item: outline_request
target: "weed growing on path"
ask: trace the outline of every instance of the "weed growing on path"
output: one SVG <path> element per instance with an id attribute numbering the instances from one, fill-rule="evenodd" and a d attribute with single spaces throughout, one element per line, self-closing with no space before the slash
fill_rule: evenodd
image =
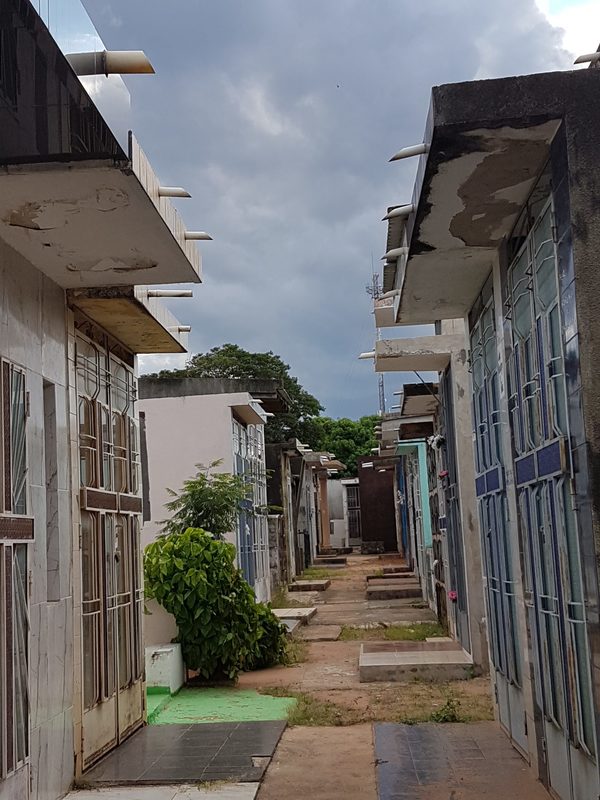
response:
<path id="1" fill-rule="evenodd" d="M 328 569 L 324 567 L 307 567 L 298 580 L 320 580 L 345 577 L 347 573 L 345 569 Z"/>
<path id="2" fill-rule="evenodd" d="M 449 694 L 444 705 L 431 713 L 430 720 L 437 723 L 452 723 L 464 721 L 461 715 L 460 708 L 460 701 L 451 694 Z"/>
<path id="3" fill-rule="evenodd" d="M 294 636 L 289 639 L 287 644 L 285 666 L 294 666 L 298 664 L 306 662 L 308 659 L 308 643 Z"/>

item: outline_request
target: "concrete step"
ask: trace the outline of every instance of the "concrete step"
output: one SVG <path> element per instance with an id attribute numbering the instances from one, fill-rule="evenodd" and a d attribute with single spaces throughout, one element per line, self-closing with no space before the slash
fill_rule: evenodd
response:
<path id="1" fill-rule="evenodd" d="M 422 598 L 422 593 L 421 588 L 417 582 L 405 582 L 401 583 L 396 581 L 391 584 L 382 584 L 368 585 L 366 591 L 366 596 L 367 600 L 384 600 L 414 598 Z"/>
<path id="2" fill-rule="evenodd" d="M 323 565 L 347 565 L 347 557 L 343 556 L 316 556 L 313 562 L 314 566 Z"/>
<path id="3" fill-rule="evenodd" d="M 406 579 L 416 580 L 414 573 L 410 572 L 411 573 L 396 573 L 380 575 L 376 574 L 367 575 L 366 579 L 368 583 L 372 584 L 384 582 L 399 581 Z"/>
<path id="4" fill-rule="evenodd" d="M 433 682 L 443 682 L 470 678 L 473 673 L 473 664 L 471 656 L 467 653 L 454 641 L 443 640 L 438 643 L 434 642 L 403 642 L 363 643 L 359 658 L 359 682 L 405 682 L 416 678 Z"/>
<path id="5" fill-rule="evenodd" d="M 320 625 L 310 625 L 303 629 L 299 637 L 306 641 L 316 642 L 327 641 L 336 641 L 341 633 L 341 626 L 337 625 Z"/>
<path id="6" fill-rule="evenodd" d="M 413 570 L 407 565 L 402 565 L 398 566 L 384 566 L 382 569 L 384 575 L 399 574 L 412 574 Z"/>
<path id="7" fill-rule="evenodd" d="M 288 585 L 288 591 L 292 592 L 296 592 L 324 591 L 331 585 L 331 581 L 329 579 L 319 580 L 313 579 L 315 580 L 299 580 Z"/>
<path id="8" fill-rule="evenodd" d="M 272 609 L 273 613 L 282 621 L 289 620 L 296 620 L 305 626 L 317 613 L 317 607 L 303 607 L 301 608 Z"/>

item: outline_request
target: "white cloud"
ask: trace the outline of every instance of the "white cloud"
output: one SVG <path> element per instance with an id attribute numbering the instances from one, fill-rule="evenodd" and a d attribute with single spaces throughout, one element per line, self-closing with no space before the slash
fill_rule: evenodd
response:
<path id="1" fill-rule="evenodd" d="M 574 56 L 596 51 L 600 39 L 600 3 L 596 0 L 567 0 L 561 3 L 551 0 L 536 0 L 538 7 L 554 27 L 562 29 L 562 45 Z"/>

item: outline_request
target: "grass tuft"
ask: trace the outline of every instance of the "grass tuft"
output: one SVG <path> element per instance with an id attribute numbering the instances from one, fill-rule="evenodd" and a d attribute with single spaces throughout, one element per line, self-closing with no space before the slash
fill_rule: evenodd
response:
<path id="1" fill-rule="evenodd" d="M 365 629 L 351 626 L 343 626 L 339 640 L 350 641 L 368 641 L 373 640 L 396 641 L 424 641 L 429 638 L 447 635 L 442 626 L 437 623 L 416 623 L 409 626 L 400 625 Z"/>

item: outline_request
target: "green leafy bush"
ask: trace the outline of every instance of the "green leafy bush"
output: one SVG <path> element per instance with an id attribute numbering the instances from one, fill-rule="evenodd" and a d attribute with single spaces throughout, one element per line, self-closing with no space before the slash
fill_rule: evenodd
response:
<path id="1" fill-rule="evenodd" d="M 286 653 L 286 630 L 267 606 L 256 602 L 253 592 L 234 563 L 235 547 L 198 528 L 188 528 L 183 532 L 173 532 L 160 537 L 146 547 L 144 557 L 146 596 L 155 600 L 174 616 L 185 662 L 189 669 L 197 670 L 204 678 L 235 678 L 240 670 L 251 670 L 284 662 Z"/>

